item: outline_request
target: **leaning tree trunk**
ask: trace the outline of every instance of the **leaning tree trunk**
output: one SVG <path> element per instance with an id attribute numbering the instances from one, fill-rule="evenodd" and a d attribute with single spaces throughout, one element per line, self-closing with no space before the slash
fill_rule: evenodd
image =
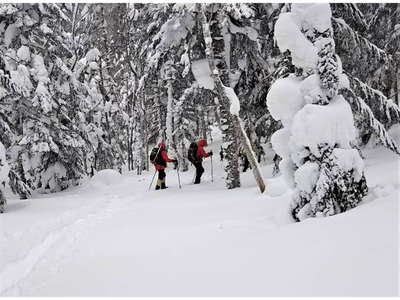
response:
<path id="1" fill-rule="evenodd" d="M 225 142 L 224 138 L 231 136 L 235 138 L 228 140 L 229 146 L 236 146 L 236 137 L 238 137 L 243 147 L 248 158 L 257 184 L 262 194 L 265 190 L 265 184 L 255 155 L 251 147 L 251 145 L 242 125 L 239 116 L 230 114 L 230 101 L 226 94 L 224 86 L 220 78 L 219 73 L 214 60 L 214 52 L 212 46 L 212 40 L 209 23 L 206 20 L 204 9 L 203 7 L 197 11 L 199 11 L 199 16 L 201 20 L 204 38 L 206 46 L 206 54 L 214 82 L 215 88 L 218 94 L 221 110 L 221 124 L 224 131 L 228 130 L 229 134 L 223 137 L 224 144 Z M 237 188 L 240 184 L 239 174 L 234 174 L 239 172 L 237 167 L 232 172 L 234 177 L 235 183 L 237 178 Z M 227 159 L 235 160 L 237 166 L 237 157 L 233 158 L 228 156 Z M 225 155 L 232 155 L 228 150 Z M 229 184 L 229 179 L 229 172 L 227 175 Z"/>

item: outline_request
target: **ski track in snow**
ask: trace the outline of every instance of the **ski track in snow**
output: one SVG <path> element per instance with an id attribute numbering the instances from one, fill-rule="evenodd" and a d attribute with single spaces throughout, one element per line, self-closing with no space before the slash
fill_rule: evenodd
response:
<path id="1" fill-rule="evenodd" d="M 72 245 L 78 238 L 78 233 L 90 223 L 104 219 L 106 217 L 110 217 L 111 208 L 113 203 L 111 202 L 117 197 L 113 196 L 110 200 L 95 204 L 100 206 L 95 210 L 93 204 L 87 206 L 80 209 L 81 213 L 71 212 L 66 212 L 60 217 L 45 225 L 52 227 L 55 226 L 55 228 L 47 233 L 43 238 L 26 253 L 15 261 L 10 262 L 3 267 L 0 273 L 0 294 L 5 293 L 9 290 L 18 290 L 18 283 L 30 274 L 36 265 L 57 242 L 65 243 L 66 242 Z M 15 234 L 17 240 L 25 238 L 23 233 Z M 7 239 L 4 242 L 5 246 L 13 241 Z M 32 235 L 35 231 L 34 229 L 26 233 Z"/>
<path id="2" fill-rule="evenodd" d="M 165 191 L 146 192 L 151 172 L 138 177 L 131 174 L 121 177 L 118 183 L 102 187 L 91 182 L 65 192 L 30 200 L 27 210 L 33 209 L 38 201 L 37 215 L 41 216 L 42 209 L 46 214 L 40 219 L 30 219 L 32 212 L 27 216 L 32 225 L 28 231 L 23 225 L 19 231 L 11 230 L 13 214 L 24 213 L 24 209 L 12 210 L 1 219 L 2 230 L 1 243 L 6 251 L 5 261 L 0 261 L 0 295 L 65 295 L 128 295 L 132 288 L 126 287 L 127 282 L 139 283 L 136 293 L 142 295 L 156 294 L 169 295 L 207 295 L 211 294 L 224 295 L 231 285 L 233 295 L 261 294 L 262 281 L 251 276 L 258 290 L 232 283 L 241 280 L 236 264 L 241 265 L 244 273 L 251 272 L 249 260 L 260 263 L 267 269 L 272 268 L 279 283 L 286 280 L 290 267 L 283 266 L 282 270 L 278 270 L 279 263 L 268 256 L 283 255 L 288 264 L 298 263 L 291 255 L 292 240 L 280 240 L 279 236 L 290 231 L 302 233 L 301 228 L 312 228 L 317 220 L 308 220 L 299 225 L 291 223 L 287 213 L 287 205 L 290 194 L 280 177 L 267 180 L 267 195 L 259 195 L 249 172 L 242 177 L 242 188 L 226 192 L 222 179 L 223 173 L 220 163 L 214 158 L 214 183 L 210 182 L 209 174 L 205 173 L 202 185 L 196 186 L 191 183 L 193 169 L 181 176 L 182 190 L 177 189 L 176 171 L 170 169 L 166 178 L 170 188 Z M 367 163 L 367 176 L 370 192 L 363 205 L 345 214 L 320 220 L 322 227 L 337 219 L 348 222 L 352 216 L 356 220 L 364 220 L 356 213 L 377 208 L 391 210 L 391 202 L 374 201 L 397 193 L 400 184 L 385 184 L 376 172 L 382 172 L 394 162 L 390 158 L 383 161 L 376 151 L 370 151 Z M 78 280 L 65 290 L 63 283 L 71 279 L 71 272 L 77 272 L 76 277 L 95 264 L 99 269 L 93 271 L 93 279 L 81 287 Z M 112 279 L 109 287 L 103 286 L 100 274 L 108 271 L 112 272 L 119 269 L 123 277 L 121 284 Z M 55 212 L 46 210 L 47 205 L 62 202 L 68 204 Z M 214 275 L 207 269 L 208 263 L 202 259 L 218 260 Z M 363 231 L 353 242 L 357 250 L 365 243 Z M 193 254 L 187 253 L 191 249 L 205 254 L 198 262 L 192 261 Z M 366 273 L 371 266 L 363 266 L 364 258 L 353 262 Z M 156 292 L 145 278 L 154 278 L 161 291 Z M 354 287 L 341 284 L 341 289 L 355 295 Z M 162 280 L 161 270 L 169 270 L 173 267 L 175 271 Z M 370 264 L 387 272 L 388 263 L 377 265 L 374 261 Z M 266 262 L 258 261 L 259 254 L 267 251 L 271 253 L 265 257 Z M 176 287 L 185 276 L 189 278 L 177 293 Z M 393 246 L 388 244 L 385 249 L 385 255 L 390 256 Z M 320 271 L 316 270 L 308 277 L 318 280 Z M 210 291 L 205 290 L 195 284 L 203 281 Z M 371 248 L 371 253 L 379 251 L 381 244 Z M 318 243 L 330 250 L 328 241 Z M 299 293 L 307 293 L 307 287 L 299 288 Z M 307 238 L 314 244 L 317 240 L 312 235 Z M 213 148 L 214 153 L 218 153 L 219 145 L 215 144 Z M 225 254 L 226 242 L 232 248 Z M 380 287 L 369 288 L 376 294 Z M 268 174 L 270 169 L 263 167 L 263 173 Z M 277 288 L 270 287 L 273 293 L 277 295 Z M 262 242 L 267 237 L 273 244 Z M 191 264 L 198 272 L 192 274 Z M 226 279 L 217 285 L 221 276 Z M 294 280 L 292 274 L 287 281 Z M 209 162 L 204 163 L 207 171 Z M 96 285 L 102 293 L 95 290 Z M 114 260 L 110 266 L 110 257 Z M 237 206 L 234 210 L 226 209 Z M 388 243 L 384 238 L 381 243 Z"/>

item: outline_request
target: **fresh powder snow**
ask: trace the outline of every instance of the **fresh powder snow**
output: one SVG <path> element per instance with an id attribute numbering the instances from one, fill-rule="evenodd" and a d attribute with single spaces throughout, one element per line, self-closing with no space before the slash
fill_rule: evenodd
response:
<path id="1" fill-rule="evenodd" d="M 202 185 L 191 185 L 193 169 L 181 175 L 182 189 L 178 188 L 176 170 L 167 170 L 167 183 L 170 188 L 165 191 L 147 191 L 152 172 L 138 176 L 131 173 L 120 174 L 111 170 L 103 170 L 80 186 L 52 195 L 35 195 L 30 201 L 9 200 L 8 213 L 1 215 L 1 232 L 2 258 L 0 262 L 0 295 L 5 296 L 267 296 L 291 296 L 352 296 L 395 295 L 397 291 L 397 207 L 399 188 L 396 169 L 392 165 L 400 162 L 398 158 L 388 150 L 378 147 L 364 151 L 370 193 L 360 206 L 345 213 L 327 218 L 310 219 L 295 224 L 287 214 L 291 193 L 281 176 L 272 178 L 270 165 L 263 165 L 262 171 L 267 179 L 268 194 L 260 195 L 249 174 L 244 174 L 241 189 L 227 192 L 224 186 L 222 165 L 217 161 L 214 165 L 214 182 L 211 182 L 209 165 L 205 164 L 206 169 L 205 180 Z M 221 141 L 219 131 L 213 131 L 213 143 L 210 149 L 218 151 Z M 312 180 L 313 168 L 311 163 L 303 173 Z M 301 180 L 298 172 L 295 179 Z"/>

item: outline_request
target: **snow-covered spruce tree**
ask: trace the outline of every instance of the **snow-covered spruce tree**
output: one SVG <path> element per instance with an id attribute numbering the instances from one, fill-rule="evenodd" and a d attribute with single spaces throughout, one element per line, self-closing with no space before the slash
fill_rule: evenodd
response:
<path id="1" fill-rule="evenodd" d="M 400 105 L 399 81 L 400 75 L 400 11 L 398 3 L 367 3 L 365 4 L 360 4 L 361 9 L 367 17 L 368 27 L 366 31 L 371 41 L 386 52 L 387 56 L 387 62 L 379 74 L 376 74 L 382 84 L 373 87 L 381 91 L 389 98 L 393 98 L 398 105 Z"/>
<path id="2" fill-rule="evenodd" d="M 396 67 L 400 58 L 396 56 L 396 43 L 390 43 L 396 40 L 396 34 L 390 34 L 394 31 L 396 20 L 396 10 L 390 12 L 390 5 L 370 4 L 355 4 L 346 3 L 342 4 L 332 4 L 332 11 L 333 15 L 332 22 L 335 37 L 336 51 L 342 59 L 344 72 L 348 75 L 350 85 L 344 93 L 355 95 L 347 97 L 355 117 L 355 122 L 358 132 L 358 143 L 362 145 L 367 143 L 372 135 L 376 136 L 381 143 L 397 153 L 397 147 L 386 131 L 391 125 L 399 123 L 400 109 L 390 98 L 396 95 L 395 90 L 396 72 Z M 372 25 L 379 19 L 377 26 Z M 377 14 L 381 16 L 376 19 Z"/>
<path id="3" fill-rule="evenodd" d="M 0 47 L 1 53 L 8 53 L 4 58 L 4 71 L 11 87 L 7 99 L 13 99 L 10 102 L 12 111 L 8 116 L 14 127 L 15 140 L 8 150 L 11 160 L 11 187 L 20 194 L 23 198 L 27 196 L 27 191 L 22 184 L 17 184 L 22 180 L 32 188 L 36 188 L 42 191 L 53 191 L 62 189 L 75 182 L 82 174 L 81 162 L 82 140 L 76 132 L 73 124 L 68 117 L 68 103 L 58 98 L 59 88 L 56 76 L 51 76 L 58 57 L 66 55 L 69 51 L 59 39 L 64 31 L 59 22 L 59 12 L 56 6 L 49 4 L 26 4 L 14 6 L 14 12 L 3 15 L 4 33 Z"/>
<path id="4" fill-rule="evenodd" d="M 331 22 L 331 10 L 329 4 L 292 4 L 291 12 L 281 13 L 275 27 L 275 36 L 279 47 L 282 52 L 289 50 L 297 72 L 285 78 L 277 80 L 272 86 L 267 97 L 267 104 L 274 118 L 282 121 L 284 128 L 276 132 L 272 137 L 272 143 L 275 150 L 283 159 L 280 165 L 285 178 L 295 188 L 291 208 L 293 218 L 298 222 L 309 217 L 333 215 L 355 207 L 367 193 L 366 181 L 363 173 L 364 164 L 357 150 L 352 148 L 352 143 L 357 135 L 350 106 L 339 92 L 340 88 L 348 85 L 348 81 L 341 68 L 340 58 L 336 55 Z"/>

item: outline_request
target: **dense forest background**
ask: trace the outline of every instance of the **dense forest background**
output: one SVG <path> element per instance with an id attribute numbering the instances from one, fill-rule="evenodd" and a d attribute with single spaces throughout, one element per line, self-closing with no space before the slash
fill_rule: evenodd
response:
<path id="1" fill-rule="evenodd" d="M 291 4 L 172 4 L 70 4 L 0 4 L 0 154 L 2 179 L 7 178 L 13 191 L 23 199 L 29 198 L 32 191 L 55 192 L 77 184 L 81 179 L 104 169 L 133 170 L 138 174 L 149 169 L 149 151 L 158 141 L 165 140 L 172 155 L 177 155 L 182 172 L 188 170 L 187 149 L 190 143 L 199 138 L 209 138 L 211 125 L 221 126 L 224 140 L 226 183 L 228 188 L 240 187 L 240 174 L 238 170 L 238 152 L 248 144 L 241 142 L 246 138 L 255 152 L 269 144 L 272 134 L 283 126 L 272 117 L 266 102 L 267 93 L 274 82 L 291 74 L 305 74 L 292 61 L 291 51 L 280 52 L 274 36 L 274 26 L 280 14 L 291 10 Z M 386 130 L 399 123 L 400 49 L 400 9 L 398 4 L 347 4 L 331 4 L 333 36 L 336 54 L 341 58 L 341 66 L 349 81 L 346 94 L 354 116 L 358 139 L 354 147 L 361 148 L 370 143 L 381 143 L 398 154 L 399 149 Z M 232 89 L 240 101 L 240 112 L 236 116 L 224 102 Z M 219 71 L 218 78 L 224 84 L 219 87 L 211 78 L 210 67 L 214 65 Z M 240 123 L 244 132 L 239 132 L 234 125 Z"/>

